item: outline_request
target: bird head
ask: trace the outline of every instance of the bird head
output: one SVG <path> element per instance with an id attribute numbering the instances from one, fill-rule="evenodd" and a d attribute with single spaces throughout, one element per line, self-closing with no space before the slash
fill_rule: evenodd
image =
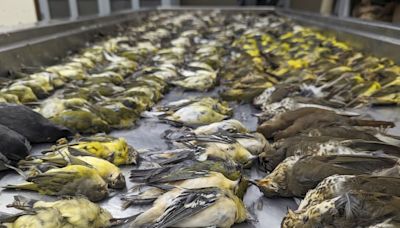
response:
<path id="1" fill-rule="evenodd" d="M 138 156 L 138 151 L 137 151 L 132 147 L 128 145 L 127 147 L 128 153 L 128 158 L 127 160 L 128 164 L 137 164 Z"/>
<path id="2" fill-rule="evenodd" d="M 110 187 L 116 189 L 122 189 L 126 187 L 126 183 L 124 175 L 122 173 L 118 173 L 115 177 L 113 177 L 111 182 L 109 184 Z"/>

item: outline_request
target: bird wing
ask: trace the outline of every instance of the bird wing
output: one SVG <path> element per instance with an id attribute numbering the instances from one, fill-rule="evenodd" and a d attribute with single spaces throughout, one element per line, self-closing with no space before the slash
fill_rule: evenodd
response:
<path id="1" fill-rule="evenodd" d="M 206 143 L 209 142 L 223 143 L 230 144 L 234 143 L 237 141 L 233 138 L 225 135 L 210 135 L 208 136 L 189 136 L 180 138 L 175 140 L 177 142 L 183 142 L 196 141 L 201 143 L 202 142 Z"/>
<path id="2" fill-rule="evenodd" d="M 60 171 L 58 172 L 54 172 L 38 174 L 38 175 L 27 178 L 27 181 L 30 181 L 36 184 L 38 187 L 40 189 L 50 193 L 55 194 L 61 190 L 66 184 L 70 183 L 76 179 L 79 175 L 77 172 L 73 171 Z"/>
<path id="3" fill-rule="evenodd" d="M 220 196 L 220 190 L 217 188 L 205 188 L 199 189 L 187 190 L 183 191 L 167 208 L 162 216 L 158 219 L 156 223 L 149 226 L 150 227 L 159 228 L 163 228 L 170 227 L 179 222 L 193 215 L 198 213 L 214 204 Z"/>
<path id="4" fill-rule="evenodd" d="M 34 210 L 25 210 L 27 211 L 23 211 L 16 214 L 9 214 L 4 212 L 0 212 L 0 227 L 4 227 L 1 225 L 4 223 L 11 223 L 13 222 L 21 216 L 26 215 L 32 215 L 36 214 Z"/>
<path id="5" fill-rule="evenodd" d="M 303 195 L 308 190 L 315 187 L 318 183 L 327 177 L 335 174 L 348 175 L 353 175 L 368 174 L 390 168 L 396 164 L 396 160 L 388 158 L 372 156 L 350 155 L 335 155 L 331 156 L 310 156 L 304 157 L 294 164 L 288 177 L 289 188 L 297 195 Z"/>

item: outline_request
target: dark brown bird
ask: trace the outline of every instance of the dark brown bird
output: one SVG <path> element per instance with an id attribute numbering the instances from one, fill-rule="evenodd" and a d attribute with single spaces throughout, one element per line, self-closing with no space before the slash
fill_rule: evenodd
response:
<path id="1" fill-rule="evenodd" d="M 273 138 L 276 140 L 296 135 L 302 131 L 313 128 L 329 126 L 360 126 L 383 127 L 395 127 L 393 122 L 384 121 L 368 120 L 356 118 L 352 118 L 345 116 L 339 115 L 334 112 L 316 108 L 302 108 L 296 110 L 287 112 L 277 116 L 269 121 L 265 122 L 258 127 L 257 131 L 263 134 L 267 138 Z"/>
<path id="2" fill-rule="evenodd" d="M 286 158 L 292 156 L 317 155 L 326 155 L 349 154 L 370 154 L 387 155 L 400 158 L 400 147 L 388 144 L 378 141 L 369 141 L 357 139 L 346 139 L 323 136 L 310 137 L 301 135 L 299 136 L 295 136 L 283 139 L 273 144 L 273 147 L 260 154 L 259 159 L 261 168 L 267 171 L 271 171 L 281 162 Z"/>
<path id="3" fill-rule="evenodd" d="M 274 169 L 272 173 L 268 175 L 264 178 L 256 181 L 256 184 L 266 197 L 271 197 L 275 196 L 290 197 L 297 196 L 302 197 L 311 189 L 316 187 L 322 180 L 334 174 L 349 175 L 353 175 L 370 174 L 386 176 L 399 176 L 400 170 L 398 159 L 386 157 L 382 157 L 363 155 L 330 155 L 328 156 L 309 156 L 299 157 L 293 156 L 287 158 Z"/>

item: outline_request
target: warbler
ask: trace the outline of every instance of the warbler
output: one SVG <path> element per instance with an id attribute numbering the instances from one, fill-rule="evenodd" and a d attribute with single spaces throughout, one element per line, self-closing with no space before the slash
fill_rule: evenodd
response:
<path id="1" fill-rule="evenodd" d="M 240 223 L 249 218 L 248 213 L 242 201 L 230 191 L 225 191 L 218 188 L 207 188 L 186 190 L 175 188 L 159 197 L 154 203 L 152 207 L 138 216 L 130 225 L 130 227 L 141 227 L 145 226 L 156 227 L 208 227 L 212 226 L 219 227 L 230 227 L 236 223 Z"/>
<path id="2" fill-rule="evenodd" d="M 65 167 L 51 169 L 44 173 L 33 176 L 27 178 L 25 183 L 3 186 L 7 189 L 15 189 L 36 191 L 41 194 L 58 196 L 67 195 L 71 196 L 82 195 L 86 196 L 90 200 L 94 202 L 104 199 L 108 194 L 107 184 L 95 169 L 80 165 L 70 165 Z"/>

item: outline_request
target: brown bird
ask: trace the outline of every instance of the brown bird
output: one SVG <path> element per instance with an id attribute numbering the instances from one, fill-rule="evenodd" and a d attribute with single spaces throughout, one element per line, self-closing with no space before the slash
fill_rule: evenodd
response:
<path id="1" fill-rule="evenodd" d="M 386 176 L 399 176 L 400 167 L 397 159 L 386 157 L 382 157 L 363 155 L 330 155 L 326 156 L 307 156 L 299 157 L 293 156 L 287 158 L 274 169 L 272 173 L 268 175 L 264 178 L 254 182 L 264 194 L 268 197 L 280 196 L 285 197 L 294 197 L 292 196 L 302 197 L 311 189 L 316 187 L 322 180 L 334 174 L 349 175 L 353 175 L 370 174 Z"/>
<path id="2" fill-rule="evenodd" d="M 283 139 L 273 144 L 273 147 L 260 154 L 259 159 L 262 170 L 271 171 L 281 162 L 286 158 L 292 156 L 315 155 L 325 155 L 348 154 L 375 154 L 388 155 L 400 158 L 400 147 L 388 144 L 378 141 L 369 141 L 357 139 L 346 139 L 323 136 L 319 136 L 311 137 L 299 135 Z"/>
<path id="3" fill-rule="evenodd" d="M 362 127 L 350 126 L 331 126 L 327 127 L 321 127 L 309 129 L 301 133 L 312 137 L 319 136 L 326 136 L 339 138 L 350 139 L 360 139 L 370 141 L 379 141 L 398 146 L 400 146 L 400 137 L 398 136 L 387 134 L 375 128 Z"/>
<path id="4" fill-rule="evenodd" d="M 334 113 L 336 112 L 315 108 L 302 108 L 296 110 L 287 112 L 277 116 L 270 120 L 265 122 L 258 127 L 257 131 L 263 134 L 267 138 L 273 138 L 276 140 L 296 135 L 297 134 L 304 130 L 318 127 L 333 126 L 361 126 L 384 127 L 395 127 L 393 122 L 384 121 L 368 120 L 344 116 Z"/>
<path id="5" fill-rule="evenodd" d="M 400 223 L 400 197 L 378 193 L 370 193 L 359 191 L 352 191 L 328 200 L 324 201 L 319 204 L 310 207 L 306 210 L 298 213 L 289 210 L 281 225 L 282 228 L 304 228 L 327 227 L 395 227 L 399 227 Z"/>
<path id="6" fill-rule="evenodd" d="M 297 210 L 298 211 L 304 210 L 310 207 L 318 204 L 323 202 L 323 201 L 331 199 L 346 193 L 352 190 L 381 193 L 387 194 L 395 196 L 400 197 L 400 178 L 398 177 L 379 176 L 367 175 L 333 175 L 326 178 L 321 182 L 319 183 L 317 187 L 307 192 L 305 197 L 300 204 Z"/>

